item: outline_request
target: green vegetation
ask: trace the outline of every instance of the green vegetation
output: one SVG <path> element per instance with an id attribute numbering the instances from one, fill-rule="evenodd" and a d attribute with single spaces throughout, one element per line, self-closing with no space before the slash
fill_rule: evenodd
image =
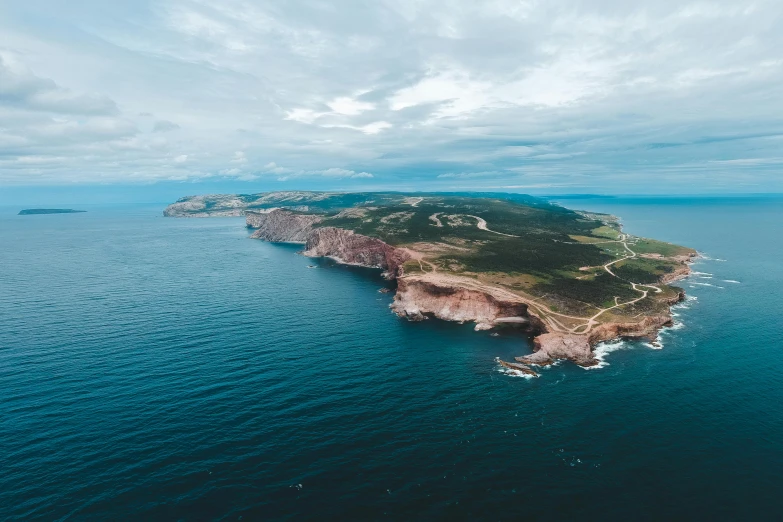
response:
<path id="1" fill-rule="evenodd" d="M 661 277 L 672 272 L 678 267 L 679 263 L 663 260 L 638 258 L 634 258 L 615 264 L 612 271 L 620 278 L 626 281 L 632 281 L 638 283 L 650 284 L 659 282 Z"/>
<path id="2" fill-rule="evenodd" d="M 635 246 L 634 250 L 640 254 L 659 254 L 665 257 L 669 257 L 693 254 L 695 251 L 692 249 L 664 242 L 648 239 L 639 239 Z"/>
<path id="3" fill-rule="evenodd" d="M 630 237 L 622 233 L 618 219 L 606 214 L 576 212 L 530 196 L 503 194 L 439 194 L 278 192 L 269 194 L 206 196 L 180 199 L 175 214 L 222 212 L 232 208 L 254 209 L 280 207 L 296 212 L 325 215 L 318 227 L 329 226 L 348 229 L 418 253 L 420 258 L 404 264 L 405 273 L 436 272 L 474 278 L 484 283 L 497 285 L 530 298 L 541 298 L 553 312 L 586 314 L 599 309 L 612 308 L 611 314 L 634 314 L 657 307 L 677 294 L 676 289 L 660 284 L 661 278 L 682 264 L 672 257 L 692 254 L 691 249 L 653 240 Z M 655 284 L 661 288 L 655 297 L 614 308 L 643 296 L 643 290 L 634 290 L 631 283 Z M 603 268 L 610 262 L 615 278 Z M 633 259 L 627 245 L 637 254 Z"/>
<path id="4" fill-rule="evenodd" d="M 534 289 L 538 295 L 552 295 L 602 308 L 609 307 L 615 304 L 614 297 L 618 297 L 622 301 L 629 301 L 641 295 L 632 289 L 627 283 L 611 276 L 606 272 L 590 280 L 582 280 L 559 278 L 553 279 L 548 283 L 536 285 Z M 582 312 L 572 302 L 568 309 Z"/>

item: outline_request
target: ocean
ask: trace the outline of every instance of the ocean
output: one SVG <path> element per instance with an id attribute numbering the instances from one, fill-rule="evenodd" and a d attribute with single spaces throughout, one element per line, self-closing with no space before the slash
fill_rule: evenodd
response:
<path id="1" fill-rule="evenodd" d="M 544 370 L 537 380 L 505 374 L 495 360 L 530 353 L 529 338 L 512 333 L 473 332 L 472 327 L 433 320 L 410 324 L 389 312 L 392 295 L 378 290 L 393 287 L 375 271 L 297 256 L 298 246 L 251 241 L 241 218 L 179 219 L 161 217 L 161 207 L 89 208 L 86 214 L 16 216 L 17 208 L 0 208 L 0 520 L 771 520 L 783 513 L 783 236 L 783 198 L 630 198 L 562 199 L 566 207 L 618 214 L 629 233 L 688 245 L 703 253 L 691 278 L 681 283 L 690 297 L 675 309 L 677 325 L 661 334 L 661 350 L 641 342 L 617 342 L 600 347 L 602 367 L 586 370 L 566 362 Z"/>

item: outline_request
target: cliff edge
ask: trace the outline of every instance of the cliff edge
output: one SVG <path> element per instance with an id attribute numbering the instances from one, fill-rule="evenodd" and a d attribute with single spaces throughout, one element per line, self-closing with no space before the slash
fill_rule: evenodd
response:
<path id="1" fill-rule="evenodd" d="M 537 373 L 532 369 L 564 358 L 582 366 L 596 365 L 595 344 L 618 338 L 647 338 L 654 341 L 660 328 L 671 324 L 670 306 L 684 298 L 684 291 L 673 284 L 690 273 L 689 262 L 697 255 L 694 249 L 625 233 L 618 218 L 605 214 L 570 210 L 541 199 L 519 194 L 334 193 L 326 192 L 288 191 L 253 194 L 218 194 L 184 197 L 166 208 L 164 215 L 174 217 L 244 216 L 255 240 L 302 243 L 305 256 L 333 258 L 341 263 L 379 268 L 385 277 L 397 280 L 397 289 L 390 309 L 399 316 L 415 322 L 431 318 L 474 323 L 476 330 L 519 328 L 533 337 L 533 351 L 512 361 L 499 361 L 505 367 L 531 375 Z"/>
<path id="2" fill-rule="evenodd" d="M 433 262 L 429 251 L 434 245 L 415 243 L 393 246 L 380 239 L 335 226 L 330 226 L 329 216 L 306 214 L 285 209 L 274 208 L 246 213 L 246 225 L 253 230 L 252 238 L 276 242 L 293 242 L 305 244 L 302 254 L 312 257 L 330 257 L 341 263 L 382 269 L 385 277 L 397 280 L 397 289 L 391 308 L 398 316 L 414 321 L 436 318 L 451 321 L 475 323 L 476 331 L 506 326 L 520 328 L 534 335 L 533 353 L 515 358 L 516 362 L 499 361 L 507 368 L 527 374 L 536 375 L 531 366 L 545 366 L 563 358 L 582 366 L 591 366 L 598 363 L 593 352 L 594 344 L 618 338 L 654 338 L 659 330 L 673 321 L 667 307 L 683 298 L 683 291 L 664 292 L 663 285 L 688 275 L 692 253 L 682 256 L 671 270 L 660 275 L 656 283 L 636 283 L 625 281 L 640 296 L 622 303 L 619 297 L 590 316 L 581 317 L 558 312 L 555 307 L 543 300 L 489 282 L 473 273 L 454 273 Z M 623 256 L 594 269 L 620 280 L 618 263 L 638 257 L 631 247 L 635 244 L 624 234 L 606 242 L 623 248 Z M 615 310 L 646 300 L 664 304 L 632 317 L 617 316 Z M 411 218 L 404 213 L 396 212 L 385 216 L 384 227 Z M 358 209 L 340 212 L 336 217 L 351 216 L 366 219 L 368 212 Z M 481 220 L 478 227 L 489 233 L 497 233 L 488 228 L 487 223 Z M 441 218 L 436 214 L 431 226 L 442 226 Z M 580 271 L 587 272 L 593 267 L 580 267 Z M 665 257 L 651 256 L 659 262 Z"/>

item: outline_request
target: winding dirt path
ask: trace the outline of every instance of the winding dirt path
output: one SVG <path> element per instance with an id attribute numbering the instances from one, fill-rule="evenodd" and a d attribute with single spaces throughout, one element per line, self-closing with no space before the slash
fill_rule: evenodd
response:
<path id="1" fill-rule="evenodd" d="M 648 297 L 652 289 L 657 294 L 663 291 L 660 287 L 652 284 L 644 284 L 627 281 L 631 286 L 633 290 L 640 293 L 640 297 L 624 302 L 619 302 L 619 298 L 615 296 L 614 305 L 606 308 L 599 308 L 593 316 L 587 317 L 573 316 L 554 311 L 544 304 L 537 301 L 544 297 L 529 299 L 502 288 L 482 283 L 473 279 L 438 273 L 437 266 L 424 258 L 424 254 L 406 248 L 405 250 L 418 262 L 423 274 L 440 279 L 445 282 L 473 289 L 479 290 L 525 303 L 532 311 L 548 324 L 552 331 L 561 333 L 588 334 L 599 323 L 598 318 L 607 312 L 620 307 L 631 305 Z M 622 261 L 637 257 L 637 253 L 628 246 L 629 236 L 623 233 L 617 241 L 606 241 L 621 243 L 628 254 L 604 264 L 600 267 L 613 277 L 621 279 L 609 268 Z M 488 228 L 486 220 L 477 216 L 465 215 L 477 220 L 478 229 L 509 237 L 520 237 L 498 232 Z M 575 326 L 569 327 L 563 324 L 562 319 L 581 322 Z M 429 218 L 440 225 L 438 213 Z M 429 272 L 424 269 L 425 264 L 429 267 Z"/>
<path id="2" fill-rule="evenodd" d="M 486 220 L 477 216 L 471 215 L 466 215 L 467 217 L 471 217 L 477 220 L 477 228 L 481 230 L 493 233 L 504 236 L 511 237 L 518 237 L 520 236 L 508 234 L 495 231 L 488 228 Z"/>

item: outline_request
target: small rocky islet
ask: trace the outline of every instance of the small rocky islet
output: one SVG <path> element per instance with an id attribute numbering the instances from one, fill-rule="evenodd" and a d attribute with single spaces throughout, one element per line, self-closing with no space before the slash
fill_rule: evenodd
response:
<path id="1" fill-rule="evenodd" d="M 35 215 L 58 214 L 84 213 L 87 212 L 83 210 L 67 209 L 58 209 L 38 208 L 33 209 L 24 209 L 19 211 L 18 215 Z"/>

